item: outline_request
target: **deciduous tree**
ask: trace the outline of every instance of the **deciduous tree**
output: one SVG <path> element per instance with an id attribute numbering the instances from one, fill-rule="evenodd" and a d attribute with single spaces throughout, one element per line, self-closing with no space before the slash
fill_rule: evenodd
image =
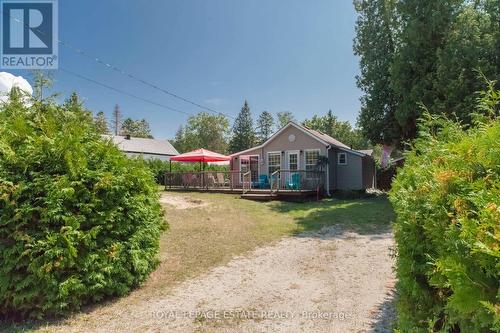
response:
<path id="1" fill-rule="evenodd" d="M 400 141 L 401 133 L 400 127 L 395 118 L 397 103 L 396 95 L 391 85 L 391 75 L 390 71 L 395 53 L 396 41 L 396 11 L 395 0 L 362 0 L 354 2 L 355 8 L 359 15 L 356 24 L 356 37 L 354 41 L 354 53 L 360 57 L 360 74 L 357 78 L 357 84 L 364 94 L 361 98 L 361 109 L 358 119 L 358 124 L 364 136 L 373 142 L 389 144 Z"/>
<path id="2" fill-rule="evenodd" d="M 330 109 L 327 114 L 323 116 L 314 115 L 311 119 L 307 119 L 302 123 L 307 127 L 324 133 L 355 149 L 366 149 L 371 147 L 369 140 L 365 138 L 360 130 L 353 128 L 349 122 L 345 121 L 340 121 L 334 116 L 332 111 Z"/>
<path id="3" fill-rule="evenodd" d="M 128 118 L 123 121 L 121 128 L 121 135 L 129 135 L 133 137 L 144 138 L 153 138 L 150 128 L 149 123 L 145 119 L 137 120 L 133 120 L 132 118 Z"/>
<path id="4" fill-rule="evenodd" d="M 202 112 L 194 116 L 190 116 L 185 126 L 180 126 L 175 136 L 173 143 L 176 149 L 180 152 L 185 152 L 200 148 L 204 148 L 221 153 L 226 153 L 228 148 L 229 121 L 224 115 L 218 114 L 211 114 L 206 112 Z"/>
<path id="5" fill-rule="evenodd" d="M 289 111 L 283 111 L 277 113 L 277 129 L 279 129 L 286 125 L 287 124 L 292 121 L 294 122 L 296 121 L 294 115 Z"/>

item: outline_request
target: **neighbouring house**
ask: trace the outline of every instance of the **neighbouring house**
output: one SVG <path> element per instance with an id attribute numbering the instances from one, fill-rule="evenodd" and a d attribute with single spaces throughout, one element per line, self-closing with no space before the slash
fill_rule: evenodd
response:
<path id="1" fill-rule="evenodd" d="M 272 174 L 279 170 L 304 174 L 305 179 L 310 174 L 318 170 L 318 161 L 327 158 L 328 162 L 323 168 L 324 180 L 324 190 L 328 194 L 336 190 L 361 190 L 375 187 L 376 183 L 375 161 L 372 155 L 372 150 L 355 150 L 328 135 L 290 121 L 261 145 L 231 155 L 231 170 L 246 173 L 250 172 L 252 182 L 258 182 L 261 177 L 270 178 Z"/>
<path id="2" fill-rule="evenodd" d="M 109 139 L 122 151 L 129 157 L 134 157 L 141 156 L 145 159 L 151 160 L 155 159 L 165 161 L 169 161 L 171 157 L 179 154 L 177 150 L 172 145 L 168 140 L 141 138 L 132 137 L 128 135 L 126 136 L 104 135 L 102 136 Z"/>

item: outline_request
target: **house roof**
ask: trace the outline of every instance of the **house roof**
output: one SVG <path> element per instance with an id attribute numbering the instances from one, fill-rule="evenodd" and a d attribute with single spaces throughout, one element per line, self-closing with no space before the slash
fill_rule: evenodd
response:
<path id="1" fill-rule="evenodd" d="M 310 129 L 304 126 L 298 125 L 299 126 L 303 128 L 305 130 L 320 138 L 324 141 L 328 143 L 337 147 L 343 147 L 341 148 L 351 149 L 350 147 L 343 143 L 326 134 L 316 130 Z"/>
<path id="2" fill-rule="evenodd" d="M 289 123 L 273 134 L 270 138 L 260 145 L 231 155 L 232 156 L 240 155 L 253 150 L 261 148 L 265 145 L 272 140 L 288 127 L 292 126 L 297 128 L 317 140 L 326 145 L 331 145 L 340 149 L 344 151 L 349 152 L 355 154 L 359 156 L 371 155 L 368 150 L 356 150 L 352 149 L 347 145 L 322 132 L 308 128 L 305 126 L 298 124 L 294 122 L 289 122 Z"/>
<path id="3" fill-rule="evenodd" d="M 360 152 L 366 155 L 371 156 L 373 155 L 373 149 L 369 149 L 371 150 L 357 150 Z"/>
<path id="4" fill-rule="evenodd" d="M 103 135 L 103 137 L 110 139 L 121 150 L 125 152 L 136 153 L 148 154 L 161 155 L 172 156 L 180 154 L 177 151 L 168 140 L 156 139 L 142 138 L 138 138 L 132 137 L 128 140 L 125 136 Z"/>

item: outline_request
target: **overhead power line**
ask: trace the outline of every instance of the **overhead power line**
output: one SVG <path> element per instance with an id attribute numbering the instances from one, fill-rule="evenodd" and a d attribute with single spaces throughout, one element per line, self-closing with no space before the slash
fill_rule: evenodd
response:
<path id="1" fill-rule="evenodd" d="M 122 69 L 104 61 L 100 58 L 91 54 L 64 41 L 57 39 L 58 43 L 67 48 L 78 54 L 90 59 L 101 65 L 105 67 L 121 74 L 142 84 L 164 93 L 170 96 L 210 112 L 223 115 L 229 118 L 235 119 L 235 117 L 231 115 L 210 108 L 186 98 L 179 95 L 163 88 L 162 88 L 155 84 L 147 81 Z M 11 19 L 21 24 L 27 25 L 26 23 L 22 22 L 16 18 L 9 15 Z M 46 35 L 45 32 L 38 29 L 34 29 L 41 34 Z M 0 11 L 3 15 L 2 9 Z"/>
<path id="2" fill-rule="evenodd" d="M 106 62 L 102 60 L 98 57 L 91 55 L 84 51 L 78 48 L 74 47 L 70 44 L 60 40 L 58 40 L 58 44 L 59 43 L 69 49 L 87 58 L 88 58 L 105 67 L 121 74 L 131 79 L 139 82 L 142 84 L 164 93 L 177 99 L 181 100 L 197 107 L 213 113 L 220 114 L 233 119 L 236 117 L 221 112 L 205 106 L 186 98 L 169 91 L 134 75 L 124 70 Z"/>
<path id="3" fill-rule="evenodd" d="M 180 113 L 190 116 L 193 114 L 162 104 L 156 102 L 136 95 L 109 85 L 93 79 L 79 74 L 66 69 L 60 67 L 59 70 L 66 73 L 79 78 L 98 85 L 108 89 L 142 101 L 168 110 Z"/>

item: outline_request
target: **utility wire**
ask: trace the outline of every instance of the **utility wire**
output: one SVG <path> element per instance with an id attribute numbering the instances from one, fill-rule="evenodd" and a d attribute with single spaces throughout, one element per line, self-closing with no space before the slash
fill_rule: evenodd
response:
<path id="1" fill-rule="evenodd" d="M 190 113 L 162 104 L 153 101 L 133 94 L 117 88 L 87 77 L 71 71 L 60 67 L 59 70 L 66 73 L 79 78 L 98 85 L 108 89 L 142 101 L 156 106 L 164 108 L 168 110 L 184 114 L 184 115 L 193 116 Z"/>
<path id="2" fill-rule="evenodd" d="M 80 55 L 90 59 L 103 66 L 119 73 L 143 84 L 166 94 L 180 100 L 193 105 L 197 107 L 214 113 L 223 115 L 229 118 L 235 119 L 235 117 L 221 112 L 205 106 L 195 102 L 191 100 L 181 96 L 162 88 L 155 84 L 151 83 L 128 72 L 120 68 L 113 65 L 102 60 L 98 57 L 91 54 L 71 45 L 71 44 L 61 40 L 57 38 L 57 42 L 67 48 Z M 14 17 L 9 15 L 11 19 L 21 24 L 27 25 L 27 24 Z M 45 32 L 38 29 L 34 29 L 42 35 L 46 35 Z M 0 11 L 3 15 L 3 10 Z M 33 28 L 29 29 L 33 30 Z"/>

